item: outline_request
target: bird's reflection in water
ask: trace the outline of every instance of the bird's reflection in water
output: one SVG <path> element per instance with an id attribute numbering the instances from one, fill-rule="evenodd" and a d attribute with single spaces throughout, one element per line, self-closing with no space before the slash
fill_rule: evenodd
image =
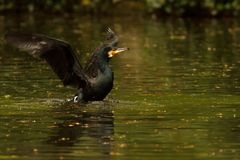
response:
<path id="1" fill-rule="evenodd" d="M 56 122 L 53 127 L 51 135 L 46 142 L 49 144 L 53 144 L 57 146 L 78 146 L 79 148 L 88 146 L 96 147 L 101 150 L 101 153 L 106 154 L 110 154 L 111 150 L 111 144 L 112 138 L 114 131 L 114 118 L 113 113 L 111 107 L 108 102 L 96 102 L 89 104 L 82 105 L 72 104 L 65 104 L 62 106 L 55 108 L 53 112 L 54 118 Z"/>

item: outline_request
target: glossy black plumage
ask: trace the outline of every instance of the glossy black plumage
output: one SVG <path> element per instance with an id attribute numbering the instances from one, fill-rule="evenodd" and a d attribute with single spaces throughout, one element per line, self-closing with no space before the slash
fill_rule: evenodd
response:
<path id="1" fill-rule="evenodd" d="M 46 60 L 53 70 L 61 80 L 64 85 L 72 86 L 77 88 L 77 92 L 74 98 L 74 102 L 87 101 L 103 100 L 111 90 L 113 86 L 113 73 L 108 64 L 109 60 L 116 54 L 123 51 L 128 50 L 125 48 L 117 48 L 118 38 L 114 32 L 110 29 L 108 29 L 106 37 L 105 42 L 94 51 L 92 56 L 84 68 L 80 64 L 73 50 L 70 45 L 66 42 L 56 39 L 42 35 L 32 34 L 28 34 L 13 32 L 5 34 L 5 40 L 9 43 L 15 46 L 21 50 L 28 52 L 31 55 L 36 58 L 41 58 Z"/>

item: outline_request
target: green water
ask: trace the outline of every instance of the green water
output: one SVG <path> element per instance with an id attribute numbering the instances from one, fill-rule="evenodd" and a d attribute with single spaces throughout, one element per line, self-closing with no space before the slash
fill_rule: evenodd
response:
<path id="1" fill-rule="evenodd" d="M 103 102 L 95 102 L 79 105 L 65 102 L 75 94 L 75 89 L 63 87 L 56 76 L 45 62 L 33 59 L 26 54 L 8 46 L 1 41 L 0 48 L 0 159 L 72 159 L 154 159 L 173 160 L 180 159 L 184 160 L 203 159 L 231 159 L 236 160 L 240 159 L 240 21 L 236 19 L 169 19 L 151 20 L 151 18 L 122 17 L 106 18 L 79 17 L 78 15 L 68 16 L 51 16 L 47 15 L 35 16 L 23 16 L 9 15 L 0 17 L 0 37 L 8 30 L 17 30 L 47 34 L 70 42 L 78 52 L 78 57 L 83 65 L 89 55 L 101 42 L 104 27 L 109 26 L 118 33 L 121 41 L 120 46 L 129 47 L 130 51 L 112 59 L 110 64 L 115 74 L 114 89 Z"/>

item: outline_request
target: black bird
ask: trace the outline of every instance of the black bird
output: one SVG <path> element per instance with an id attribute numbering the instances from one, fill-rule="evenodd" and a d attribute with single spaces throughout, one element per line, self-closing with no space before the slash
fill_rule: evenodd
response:
<path id="1" fill-rule="evenodd" d="M 108 28 L 105 41 L 94 51 L 91 57 L 84 68 L 80 64 L 70 44 L 61 40 L 42 35 L 35 34 L 31 34 L 12 32 L 6 34 L 5 39 L 8 43 L 22 50 L 27 52 L 31 55 L 36 58 L 41 58 L 46 60 L 53 70 L 61 80 L 64 86 L 72 86 L 76 88 L 77 92 L 73 98 L 74 102 L 91 101 L 99 101 L 104 99 L 111 90 L 113 86 L 113 82 L 114 78 L 113 73 L 109 65 L 109 60 L 114 56 L 121 52 L 128 50 L 128 48 L 120 48 L 116 47 L 118 42 L 118 38 L 116 34 L 109 28 Z"/>

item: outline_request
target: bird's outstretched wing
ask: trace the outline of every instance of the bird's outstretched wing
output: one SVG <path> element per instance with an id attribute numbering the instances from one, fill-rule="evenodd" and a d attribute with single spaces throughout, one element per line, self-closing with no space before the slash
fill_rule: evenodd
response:
<path id="1" fill-rule="evenodd" d="M 109 28 L 107 28 L 106 36 L 105 40 L 105 44 L 110 46 L 111 47 L 116 47 L 118 43 L 119 39 L 118 41 L 118 36 Z"/>
<path id="2" fill-rule="evenodd" d="M 29 34 L 13 32 L 5 34 L 5 39 L 8 43 L 13 45 L 22 50 L 27 52 L 34 57 L 37 58 L 39 57 L 45 59 L 50 66 L 51 66 L 53 70 L 58 76 L 60 78 L 64 85 L 68 85 L 80 88 L 84 86 L 85 85 L 87 80 L 86 79 L 82 70 L 82 68 L 77 58 L 70 45 L 66 42 L 49 37 L 41 35 Z"/>

